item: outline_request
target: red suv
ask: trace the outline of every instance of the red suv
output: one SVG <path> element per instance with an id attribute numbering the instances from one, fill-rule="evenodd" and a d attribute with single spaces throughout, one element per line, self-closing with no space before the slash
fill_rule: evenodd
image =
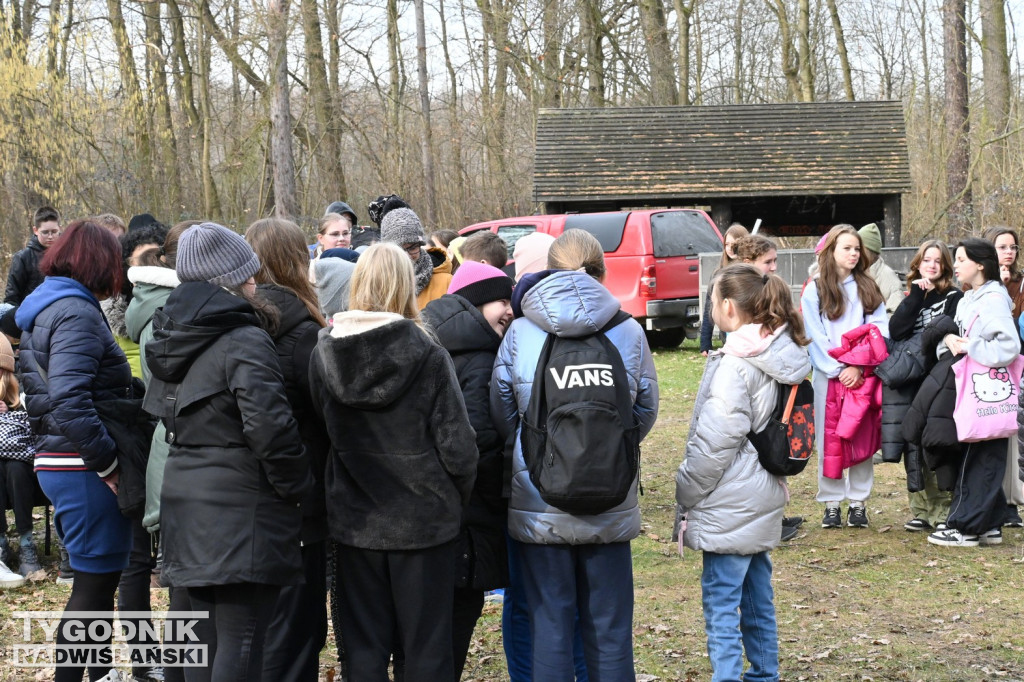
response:
<path id="1" fill-rule="evenodd" d="M 700 331 L 698 253 L 722 251 L 722 237 L 714 223 L 704 211 L 693 209 L 661 209 L 602 213 L 528 216 L 483 222 L 463 228 L 460 232 L 463 236 L 485 229 L 495 232 L 507 242 L 510 262 L 516 241 L 521 237 L 536 231 L 557 236 L 567 229 L 582 229 L 594 235 L 604 248 L 607 273 L 605 285 L 620 301 L 623 309 L 645 326 L 651 346 L 668 347 L 678 345 L 686 335 L 694 339 Z"/>

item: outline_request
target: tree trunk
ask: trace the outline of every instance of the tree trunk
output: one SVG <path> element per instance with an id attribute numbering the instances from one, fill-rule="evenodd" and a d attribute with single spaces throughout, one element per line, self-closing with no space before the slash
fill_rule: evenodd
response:
<path id="1" fill-rule="evenodd" d="M 287 0 L 268 0 L 268 38 L 272 48 L 271 55 L 272 89 L 270 104 L 270 113 L 272 137 L 271 146 L 275 202 L 275 216 L 293 221 L 299 215 L 292 143 L 292 126 L 290 110 L 290 91 L 288 79 L 287 50 L 288 27 L 287 23 L 288 7 Z"/>
<path id="2" fill-rule="evenodd" d="M 211 131 L 212 109 L 210 99 L 211 42 L 204 25 L 199 23 L 199 72 L 200 108 L 199 113 L 201 124 L 201 167 L 204 217 L 208 219 L 219 219 L 221 215 L 220 199 L 212 169 L 212 135 Z"/>
<path id="3" fill-rule="evenodd" d="M 671 47 L 668 37 L 664 6 L 661 0 L 638 0 L 638 9 L 644 34 L 650 71 L 651 88 L 649 100 L 652 105 L 675 105 L 678 100 Z"/>
<path id="4" fill-rule="evenodd" d="M 799 48 L 798 55 L 800 94 L 802 102 L 814 102 L 814 83 L 813 60 L 810 37 L 810 15 L 809 0 L 799 0 L 798 7 L 798 40 Z"/>
<path id="5" fill-rule="evenodd" d="M 588 76 L 588 82 L 589 106 L 600 107 L 605 106 L 605 61 L 603 47 L 604 31 L 604 20 L 599 0 L 581 0 L 580 4 L 581 18 L 581 26 L 586 47 L 586 53 Z"/>
<path id="6" fill-rule="evenodd" d="M 441 42 L 450 88 L 448 111 L 451 150 L 450 157 L 452 166 L 450 170 L 454 180 L 453 194 L 449 196 L 453 215 L 446 220 L 442 215 L 440 225 L 465 224 L 466 175 L 462 157 L 462 124 L 459 105 L 459 87 L 457 75 L 448 47 L 447 22 L 445 12 L 444 0 L 439 0 L 439 8 L 441 32 Z"/>
<path id="7" fill-rule="evenodd" d="M 427 210 L 427 224 L 432 228 L 437 226 L 436 211 L 436 200 L 434 184 L 434 167 L 432 143 L 432 132 L 430 112 L 431 108 L 427 67 L 427 58 L 425 16 L 423 0 L 414 0 L 416 19 L 417 45 L 417 58 L 420 102 L 423 127 L 423 133 L 421 137 L 421 153 L 423 170 L 424 188 Z"/>
<path id="8" fill-rule="evenodd" d="M 779 22 L 781 57 L 781 69 L 786 80 L 791 100 L 800 101 L 801 95 L 801 89 L 798 74 L 797 58 L 794 54 L 793 39 L 784 0 L 772 0 L 769 6 Z"/>
<path id="9" fill-rule="evenodd" d="M 1008 131 L 1011 87 L 1009 57 L 1007 51 L 1005 0 L 980 0 L 982 32 L 983 94 L 984 98 L 984 135 L 997 139 L 985 149 L 988 163 L 983 168 L 987 187 L 996 187 L 1003 184 L 1004 175 L 1010 171 L 1007 165 L 1007 140 L 1001 137 Z"/>
<path id="10" fill-rule="evenodd" d="M 733 103 L 738 104 L 743 103 L 744 99 L 743 88 L 743 20 L 744 0 L 739 0 L 733 26 L 734 47 L 733 80 Z"/>
<path id="11" fill-rule="evenodd" d="M 846 46 L 844 30 L 840 18 L 836 2 L 836 0 L 826 0 L 834 32 L 837 45 L 837 50 L 840 62 L 840 67 L 842 74 L 845 94 L 847 101 L 855 101 L 855 96 L 852 81 L 852 75 Z"/>
<path id="12" fill-rule="evenodd" d="M 402 179 L 401 168 L 402 164 L 400 127 L 401 123 L 400 113 L 401 109 L 400 104 L 402 87 L 400 61 L 401 63 L 400 40 L 398 25 L 398 7 L 397 0 L 387 0 L 387 37 L 389 61 L 389 93 L 387 105 L 388 114 L 385 135 L 387 148 L 385 156 L 388 162 L 388 169 L 385 175 L 398 186 Z"/>
<path id="13" fill-rule="evenodd" d="M 690 41 L 691 19 L 696 0 L 673 0 L 673 5 L 676 15 L 679 38 L 677 59 L 678 67 L 678 103 L 684 105 L 691 105 L 690 88 Z"/>
<path id="14" fill-rule="evenodd" d="M 542 19 L 544 42 L 542 71 L 544 82 L 542 101 L 542 106 L 549 108 L 559 108 L 562 104 L 562 90 L 560 58 L 562 29 L 560 16 L 562 9 L 560 0 L 546 0 L 543 6 Z"/>
<path id="15" fill-rule="evenodd" d="M 316 131 L 320 141 L 314 146 L 323 178 L 336 196 L 332 195 L 332 199 L 345 199 L 347 195 L 346 181 L 342 162 L 339 129 L 333 114 L 333 99 L 328 80 L 327 67 L 323 52 L 319 12 L 316 0 L 301 0 L 300 7 L 309 84 L 309 93 L 316 121 Z"/>
<path id="16" fill-rule="evenodd" d="M 943 0 L 943 23 L 944 31 L 943 48 L 945 67 L 945 122 L 947 143 L 946 176 L 948 205 L 947 212 L 948 219 L 947 234 L 950 241 L 955 241 L 971 232 L 972 217 L 972 200 L 969 172 L 970 164 L 967 55 L 966 44 L 966 0 Z"/>
<path id="17" fill-rule="evenodd" d="M 150 85 L 154 113 L 153 120 L 153 129 L 160 157 L 161 170 L 166 180 L 168 209 L 176 216 L 181 213 L 181 178 L 178 167 L 177 147 L 172 120 L 164 54 L 164 44 L 162 30 L 162 1 L 154 0 L 143 6 L 145 22 L 147 57 L 150 74 Z"/>

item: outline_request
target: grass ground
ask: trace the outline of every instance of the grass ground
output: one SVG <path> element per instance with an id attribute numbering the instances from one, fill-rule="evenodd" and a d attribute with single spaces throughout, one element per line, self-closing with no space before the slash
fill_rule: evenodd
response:
<path id="1" fill-rule="evenodd" d="M 1006 529 L 1003 545 L 972 549 L 940 548 L 927 543 L 924 535 L 904 532 L 902 524 L 910 517 L 901 465 L 877 465 L 875 488 L 869 504 L 870 529 L 821 530 L 821 507 L 813 501 L 817 483 L 812 470 L 790 479 L 791 499 L 786 515 L 801 515 L 808 519 L 797 538 L 773 552 L 775 599 L 779 629 L 782 676 L 787 682 L 802 680 L 951 681 L 1024 680 L 1024 629 L 1021 618 L 1024 583 L 1024 532 Z M 701 557 L 692 551 L 680 557 L 670 539 L 674 508 L 674 472 L 682 456 L 703 359 L 690 341 L 678 350 L 656 353 L 662 400 L 659 421 L 643 446 L 643 533 L 633 544 L 636 604 L 633 630 L 638 678 L 641 682 L 710 680 L 700 599 Z M 67 590 L 54 584 L 55 565 L 47 564 L 51 579 L 0 593 L 0 648 L 20 639 L 19 628 L 10 618 L 14 610 L 62 610 Z M 500 606 L 488 605 L 476 631 L 463 680 L 498 682 L 507 679 L 501 645 Z M 0 651 L 0 680 L 52 680 L 52 670 L 12 669 L 6 651 Z M 332 679 L 333 647 L 323 653 L 323 680 Z M 166 604 L 165 591 L 154 590 L 155 609 Z"/>

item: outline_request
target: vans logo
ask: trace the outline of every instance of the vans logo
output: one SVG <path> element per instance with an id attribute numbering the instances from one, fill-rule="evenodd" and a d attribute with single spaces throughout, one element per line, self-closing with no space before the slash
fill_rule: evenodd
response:
<path id="1" fill-rule="evenodd" d="M 566 365 L 561 376 L 553 366 L 550 370 L 558 389 L 592 386 L 614 386 L 612 364 L 583 364 L 581 365 Z"/>

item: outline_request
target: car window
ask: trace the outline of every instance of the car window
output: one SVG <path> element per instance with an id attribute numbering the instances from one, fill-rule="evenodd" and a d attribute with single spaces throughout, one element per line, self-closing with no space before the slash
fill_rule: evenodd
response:
<path id="1" fill-rule="evenodd" d="M 622 241 L 625 224 L 630 214 L 626 212 L 621 213 L 601 214 L 588 214 L 570 215 L 566 217 L 564 229 L 582 229 L 590 233 L 598 239 L 604 252 L 608 253 L 615 252 L 619 247 Z"/>
<path id="2" fill-rule="evenodd" d="M 508 259 L 512 261 L 515 245 L 519 239 L 536 231 L 537 225 L 504 225 L 498 227 L 497 234 L 506 242 L 508 251 Z"/>
<path id="3" fill-rule="evenodd" d="M 722 243 L 715 231 L 702 214 L 688 211 L 674 211 L 651 214 L 652 239 L 655 257 L 689 256 L 701 253 L 722 251 Z"/>

